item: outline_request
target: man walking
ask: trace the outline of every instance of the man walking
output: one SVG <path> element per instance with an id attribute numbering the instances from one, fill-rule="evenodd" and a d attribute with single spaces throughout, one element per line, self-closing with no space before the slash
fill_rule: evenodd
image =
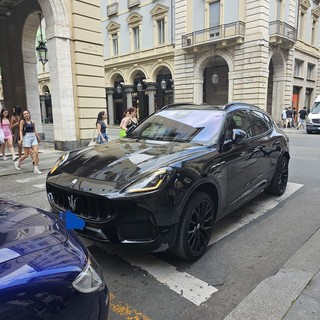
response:
<path id="1" fill-rule="evenodd" d="M 300 127 L 303 127 L 304 130 L 305 126 L 305 123 L 307 115 L 307 111 L 305 106 L 303 109 L 299 111 L 299 123 L 296 129 L 299 130 Z"/>
<path id="2" fill-rule="evenodd" d="M 285 127 L 288 128 L 288 125 L 292 125 L 293 113 L 291 108 L 290 106 L 286 112 L 286 116 Z"/>

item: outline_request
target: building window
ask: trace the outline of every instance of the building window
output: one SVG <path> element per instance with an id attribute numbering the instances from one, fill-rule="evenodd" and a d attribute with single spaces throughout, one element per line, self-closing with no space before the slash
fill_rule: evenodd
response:
<path id="1" fill-rule="evenodd" d="M 314 80 L 314 73 L 315 65 L 308 63 L 307 72 L 307 79 L 312 80 Z"/>
<path id="2" fill-rule="evenodd" d="M 157 21 L 158 35 L 158 42 L 159 46 L 160 44 L 164 44 L 165 42 L 165 30 L 164 19 L 162 19 Z"/>
<path id="3" fill-rule="evenodd" d="M 216 1 L 209 3 L 209 27 L 216 27 L 220 25 L 220 1 Z"/>
<path id="4" fill-rule="evenodd" d="M 277 0 L 276 9 L 276 20 L 281 21 L 283 21 L 283 1 L 281 0 Z"/>
<path id="5" fill-rule="evenodd" d="M 166 43 L 167 22 L 168 16 L 169 8 L 163 5 L 158 4 L 150 12 L 153 17 L 154 33 L 154 46 L 156 46 L 161 45 Z"/>
<path id="6" fill-rule="evenodd" d="M 141 41 L 142 37 L 141 32 L 142 16 L 139 14 L 135 12 L 133 12 L 128 16 L 127 21 L 128 24 L 130 29 L 130 43 L 131 51 L 136 51 L 141 50 Z"/>
<path id="7" fill-rule="evenodd" d="M 118 43 L 120 42 L 118 42 L 119 38 L 118 40 L 118 36 L 117 34 L 113 34 L 112 37 L 112 48 L 113 56 L 117 56 L 119 53 Z"/>
<path id="8" fill-rule="evenodd" d="M 133 50 L 135 51 L 140 50 L 140 32 L 139 27 L 134 27 L 133 29 L 132 27 L 133 41 Z"/>
<path id="9" fill-rule="evenodd" d="M 119 46 L 120 40 L 119 42 L 120 28 L 120 24 L 119 24 L 112 21 L 108 24 L 107 28 L 108 32 L 109 44 L 109 52 L 110 56 L 115 56 L 119 55 Z"/>
<path id="10" fill-rule="evenodd" d="M 302 77 L 302 71 L 303 61 L 299 60 L 295 60 L 294 75 L 296 77 Z"/>

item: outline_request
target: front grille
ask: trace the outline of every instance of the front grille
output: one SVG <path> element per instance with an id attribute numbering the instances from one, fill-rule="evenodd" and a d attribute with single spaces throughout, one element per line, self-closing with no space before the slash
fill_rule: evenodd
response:
<path id="1" fill-rule="evenodd" d="M 47 184 L 47 191 L 49 199 L 52 202 L 53 206 L 57 207 L 62 210 L 68 210 L 86 219 L 98 221 L 102 222 L 108 220 L 112 217 L 112 209 L 110 201 L 106 198 L 90 194 L 79 193 L 78 191 L 74 190 L 68 190 L 55 186 Z"/>
<path id="2" fill-rule="evenodd" d="M 119 240 L 122 241 L 151 241 L 155 236 L 155 231 L 152 224 L 148 221 L 142 221 L 138 222 L 131 222 L 120 225 L 118 229 L 119 236 Z"/>
<path id="3" fill-rule="evenodd" d="M 320 123 L 320 119 L 312 119 L 312 122 L 318 124 Z"/>

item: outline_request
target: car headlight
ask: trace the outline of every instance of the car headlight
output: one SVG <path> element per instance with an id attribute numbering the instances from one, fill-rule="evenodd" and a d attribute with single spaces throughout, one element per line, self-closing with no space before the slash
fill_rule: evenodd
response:
<path id="1" fill-rule="evenodd" d="M 308 123 L 312 123 L 312 120 L 308 118 L 307 119 L 306 123 L 307 122 Z"/>
<path id="2" fill-rule="evenodd" d="M 148 176 L 143 179 L 136 181 L 124 190 L 126 191 L 124 192 L 131 193 L 137 193 L 142 192 L 153 191 L 159 189 L 170 177 L 172 173 L 172 170 L 166 169 L 160 169 L 158 170 L 153 172 Z"/>
<path id="3" fill-rule="evenodd" d="M 77 290 L 83 293 L 88 293 L 97 292 L 102 290 L 105 288 L 105 284 L 103 280 L 103 276 L 100 268 L 96 262 L 92 257 L 90 257 L 86 266 L 83 270 L 72 283 L 73 287 Z"/>
<path id="4" fill-rule="evenodd" d="M 65 154 L 63 154 L 55 163 L 53 167 L 51 169 L 49 173 L 50 174 L 54 173 L 58 167 L 59 167 L 67 161 L 69 156 L 69 153 Z"/>

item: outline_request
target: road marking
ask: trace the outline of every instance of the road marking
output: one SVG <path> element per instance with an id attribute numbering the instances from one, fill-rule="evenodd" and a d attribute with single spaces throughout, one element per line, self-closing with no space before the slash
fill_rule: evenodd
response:
<path id="1" fill-rule="evenodd" d="M 261 194 L 261 197 L 263 197 L 263 202 L 260 197 L 255 199 L 236 210 L 242 218 L 240 220 L 234 221 L 223 219 L 215 224 L 215 227 L 212 234 L 209 244 L 210 245 L 215 243 L 253 221 L 274 208 L 281 202 L 289 197 L 303 186 L 303 184 L 288 183 L 285 193 L 279 197 L 274 197 L 267 194 Z M 252 214 L 247 214 L 252 212 Z"/>
<path id="2" fill-rule="evenodd" d="M 44 183 L 42 184 L 32 185 L 35 187 L 41 189 L 45 189 L 46 188 L 46 184 Z"/>
<path id="3" fill-rule="evenodd" d="M 130 251 L 123 247 L 115 247 L 110 246 L 108 252 L 119 255 L 122 258 L 128 262 L 133 266 L 138 267 L 146 271 L 155 278 L 159 282 L 169 287 L 173 291 L 177 293 L 194 304 L 198 306 L 210 298 L 212 294 L 219 290 L 200 279 L 199 279 L 185 272 L 178 272 L 175 267 L 156 257 L 150 254 L 140 252 Z M 98 246 L 98 243 L 94 244 Z M 105 251 L 105 246 L 103 247 Z"/>
<path id="4" fill-rule="evenodd" d="M 169 287 L 169 288 L 194 304 L 199 306 L 211 297 L 218 289 L 199 279 L 185 272 L 178 272 L 175 267 L 161 260 L 150 254 L 133 251 L 124 247 L 119 246 L 105 245 L 96 242 L 95 245 L 100 246 L 106 251 L 119 256 L 125 260 L 133 266 L 138 267 L 146 271 L 151 275 L 159 282 Z M 274 197 L 266 194 L 262 194 L 256 199 L 238 209 L 240 215 L 240 219 L 235 222 L 227 218 L 222 220 L 215 224 L 217 230 L 214 230 L 209 245 L 218 241 L 256 219 L 275 207 L 281 202 L 289 197 L 303 186 L 302 184 L 288 183 L 286 191 L 281 197 Z"/>
<path id="5" fill-rule="evenodd" d="M 43 179 L 44 177 L 45 176 L 36 175 L 32 177 L 28 177 L 21 179 L 17 179 L 16 182 L 21 183 L 28 183 L 32 182 L 36 180 Z"/>
<path id="6" fill-rule="evenodd" d="M 147 316 L 143 315 L 143 314 L 127 304 L 123 304 L 122 302 L 117 299 L 114 293 L 111 292 L 109 293 L 110 297 L 110 307 L 113 313 L 125 318 L 126 319 L 133 319 L 146 320 L 150 320 L 152 319 Z"/>

